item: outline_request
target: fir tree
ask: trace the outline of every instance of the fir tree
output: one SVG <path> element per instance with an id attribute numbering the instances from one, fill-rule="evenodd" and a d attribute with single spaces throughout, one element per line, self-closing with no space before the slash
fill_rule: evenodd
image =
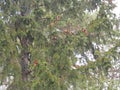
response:
<path id="1" fill-rule="evenodd" d="M 118 32 L 112 29 L 116 22 L 116 19 L 114 15 L 111 10 L 115 7 L 111 0 L 101 1 L 103 0 L 1 0 L 0 3 L 0 62 L 0 68 L 1 66 L 0 74 L 0 78 L 1 84 L 4 84 L 6 77 L 13 76 L 13 79 L 8 81 L 13 81 L 10 83 L 6 83 L 9 85 L 7 90 L 66 90 L 70 89 L 77 90 L 93 90 L 95 89 L 100 90 L 104 88 L 104 84 L 109 78 L 109 70 L 111 69 L 112 65 L 111 61 L 119 56 L 119 55 L 116 51 L 120 44 L 116 38 Z M 99 45 L 108 45 L 113 44 L 112 48 L 105 52 L 102 52 Z M 84 66 L 76 65 L 77 60 L 76 54 L 81 54 L 83 58 L 80 59 L 81 63 L 84 60 Z M 91 52 L 95 61 L 90 61 L 86 53 L 87 51 Z M 94 43 L 99 46 L 95 47 Z"/>

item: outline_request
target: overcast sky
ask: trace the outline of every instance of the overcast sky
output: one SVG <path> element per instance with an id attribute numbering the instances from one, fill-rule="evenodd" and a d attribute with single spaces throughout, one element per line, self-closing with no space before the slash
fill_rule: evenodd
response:
<path id="1" fill-rule="evenodd" d="M 114 12 L 114 14 L 115 12 L 117 16 L 120 16 L 120 0 L 114 0 L 114 4 L 115 3 L 117 7 L 113 10 Z"/>

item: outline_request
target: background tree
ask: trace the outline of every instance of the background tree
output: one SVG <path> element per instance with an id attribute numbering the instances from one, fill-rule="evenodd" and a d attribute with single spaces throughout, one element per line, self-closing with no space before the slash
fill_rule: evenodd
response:
<path id="1" fill-rule="evenodd" d="M 14 76 L 14 78 L 10 84 L 6 83 L 9 85 L 8 90 L 66 90 L 71 89 L 75 90 L 86 89 L 92 90 L 97 88 L 99 90 L 105 88 L 105 83 L 110 79 L 109 75 L 109 71 L 113 65 L 112 61 L 119 57 L 118 51 L 117 53 L 116 50 L 119 46 L 119 40 L 114 38 L 119 37 L 119 30 L 113 30 L 113 27 L 117 21 L 113 13 L 111 12 L 115 5 L 113 4 L 111 0 L 102 1 L 100 0 L 40 0 L 1 0 L 0 3 L 0 35 L 0 62 L 1 70 L 0 79 L 2 85 L 6 81 L 6 77 Z M 108 51 L 102 50 L 103 45 L 112 45 Z M 92 61 L 91 61 L 86 52 L 90 52 L 93 56 Z M 76 64 L 77 60 L 85 64 L 82 66 Z M 79 54 L 83 57 L 78 60 L 75 56 Z M 108 88 L 112 88 L 108 82 Z"/>

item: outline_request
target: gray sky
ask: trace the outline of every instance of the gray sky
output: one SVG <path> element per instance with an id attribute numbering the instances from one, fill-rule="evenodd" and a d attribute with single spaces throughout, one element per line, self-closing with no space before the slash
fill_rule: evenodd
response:
<path id="1" fill-rule="evenodd" d="M 112 11 L 118 16 L 120 16 L 120 0 L 114 0 L 114 2 L 116 5 L 117 7 Z"/>

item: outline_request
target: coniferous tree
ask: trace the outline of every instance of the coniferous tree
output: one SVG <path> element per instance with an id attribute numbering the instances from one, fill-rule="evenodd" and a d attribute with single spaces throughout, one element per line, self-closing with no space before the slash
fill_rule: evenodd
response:
<path id="1" fill-rule="evenodd" d="M 6 77 L 13 76 L 12 82 L 7 84 L 9 85 L 8 90 L 67 90 L 70 88 L 76 90 L 82 90 L 87 89 L 91 90 L 96 89 L 100 90 L 104 88 L 104 84 L 109 78 L 109 70 L 112 66 L 111 61 L 119 56 L 119 55 L 116 51 L 120 44 L 119 44 L 118 40 L 113 37 L 117 36 L 116 30 L 112 30 L 116 20 L 114 14 L 110 11 L 115 7 L 111 0 L 101 1 L 103 0 L 1 0 L 0 3 L 0 58 L 0 65 L 1 69 L 0 74 L 0 78 L 2 85 L 5 81 Z M 105 52 L 104 53 L 99 45 L 108 45 L 111 44 L 114 46 L 112 48 Z M 82 66 L 76 64 L 77 59 L 75 54 L 81 54 L 82 58 L 78 60 L 85 64 Z M 95 61 L 90 61 L 88 56 L 87 51 L 91 52 Z M 90 15 L 96 10 L 95 16 Z"/>

